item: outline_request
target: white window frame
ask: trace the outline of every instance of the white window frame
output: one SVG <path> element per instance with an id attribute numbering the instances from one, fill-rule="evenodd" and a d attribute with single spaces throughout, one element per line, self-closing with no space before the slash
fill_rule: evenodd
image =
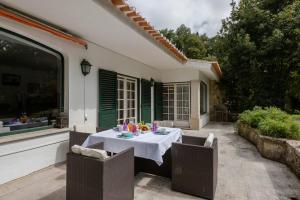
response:
<path id="1" fill-rule="evenodd" d="M 137 86 L 137 79 L 122 75 L 118 75 L 117 80 L 118 78 L 118 85 L 117 89 L 118 93 L 118 100 L 117 98 L 118 106 L 117 110 L 118 114 L 117 124 L 124 122 L 126 120 L 132 121 L 136 123 L 138 115 L 137 117 L 138 110 L 137 99 L 138 95 Z M 128 91 L 127 84 L 128 83 L 133 83 L 134 85 L 134 90 L 130 89 L 132 88 L 131 84 Z M 119 86 L 119 81 L 122 80 L 123 80 L 123 88 L 122 90 Z M 123 100 L 123 109 L 120 109 L 120 105 L 119 104 L 120 100 Z M 130 107 L 132 106 L 127 104 L 129 100 L 130 102 L 129 104 L 131 104 L 131 100 L 132 101 L 134 101 L 134 107 Z M 133 111 L 134 109 L 134 116 L 130 115 L 128 118 L 128 113 L 130 113 L 132 109 Z M 123 91 L 123 98 L 120 98 L 120 91 Z M 131 98 L 131 93 L 134 91 L 134 98 Z M 123 110 L 123 116 L 119 115 L 121 114 L 121 110 Z"/>
<path id="2" fill-rule="evenodd" d="M 163 84 L 163 116 L 163 120 L 172 121 L 176 120 L 175 119 L 175 88 L 174 84 Z M 173 101 L 173 113 L 171 113 L 169 112 L 170 108 L 170 101 Z M 170 93 L 170 89 L 172 88 L 173 89 L 173 100 L 170 100 L 170 96 L 172 93 Z M 166 103 L 167 105 L 167 110 L 169 111 L 165 112 L 165 110 L 166 106 L 165 108 Z M 164 88 L 168 88 L 167 91 L 168 92 L 164 92 Z M 173 115 L 172 119 L 171 117 L 170 119 L 170 115 Z M 164 97 L 167 96 L 167 99 L 165 98 Z M 164 117 L 167 116 L 167 118 Z"/>
<path id="3" fill-rule="evenodd" d="M 164 97 L 166 96 L 164 95 L 168 95 L 168 100 L 166 100 L 163 98 L 164 103 L 163 106 L 163 118 L 164 120 L 173 121 L 175 122 L 175 125 L 182 126 L 188 126 L 189 124 L 190 115 L 191 101 L 191 86 L 189 82 L 181 82 L 177 83 L 164 83 L 163 85 L 164 89 L 166 87 L 172 87 L 174 92 L 174 111 L 173 109 L 174 114 L 174 118 L 172 119 L 170 119 L 170 112 L 166 113 L 164 107 L 165 109 L 165 102 L 168 101 L 168 111 L 169 109 L 169 88 L 167 93 L 165 92 L 163 92 Z M 187 115 L 188 117 L 188 119 L 182 120 L 178 120 L 177 107 L 178 103 L 177 94 L 177 86 L 187 86 L 189 87 L 188 94 L 188 100 L 189 104 L 187 108 L 188 108 L 188 113 L 186 114 L 180 114 L 183 115 Z M 165 118 L 166 115 L 168 115 L 168 119 Z M 182 109 L 185 107 L 181 106 L 181 110 Z"/>
<path id="4" fill-rule="evenodd" d="M 190 93 L 190 84 L 188 83 L 178 83 L 180 84 L 176 84 L 176 90 L 175 88 L 176 97 L 175 104 L 176 106 L 175 121 L 189 121 L 190 117 L 190 108 L 191 104 Z M 181 111 L 181 114 L 179 114 L 178 113 L 178 102 L 179 104 L 178 96 L 179 92 L 178 91 L 178 86 L 188 87 L 188 98 L 187 100 L 183 100 L 183 96 L 184 92 L 183 92 L 180 94 L 182 99 L 181 98 L 181 103 L 182 103 L 180 107 Z M 184 106 L 184 102 L 187 101 L 188 103 L 188 107 Z M 187 109 L 187 113 L 183 113 L 184 109 Z M 183 116 L 187 116 L 187 119 L 183 119 L 183 117 Z M 182 118 L 179 118 L 180 115 L 182 116 Z"/>

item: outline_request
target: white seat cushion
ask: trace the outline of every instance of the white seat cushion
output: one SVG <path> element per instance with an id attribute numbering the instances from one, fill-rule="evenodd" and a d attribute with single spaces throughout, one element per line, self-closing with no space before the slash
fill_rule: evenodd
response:
<path id="1" fill-rule="evenodd" d="M 81 146 L 77 145 L 73 145 L 71 148 L 72 152 L 77 154 L 81 154 Z"/>
<path id="2" fill-rule="evenodd" d="M 88 148 L 83 147 L 78 145 L 75 145 L 71 147 L 73 153 L 79 154 L 90 157 L 97 158 L 101 160 L 104 160 L 110 157 L 105 150 L 96 149 Z"/>
<path id="3" fill-rule="evenodd" d="M 204 147 L 212 147 L 213 142 L 214 138 L 214 134 L 213 133 L 209 133 L 209 134 L 204 144 Z"/>

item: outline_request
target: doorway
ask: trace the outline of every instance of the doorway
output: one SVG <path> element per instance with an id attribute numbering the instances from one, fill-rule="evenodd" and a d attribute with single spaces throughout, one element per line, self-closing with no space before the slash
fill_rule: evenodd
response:
<path id="1" fill-rule="evenodd" d="M 183 82 L 185 83 L 167 83 L 163 85 L 163 120 L 172 121 L 173 121 L 175 126 L 182 127 L 189 127 L 190 111 L 190 83 L 189 83 Z"/>

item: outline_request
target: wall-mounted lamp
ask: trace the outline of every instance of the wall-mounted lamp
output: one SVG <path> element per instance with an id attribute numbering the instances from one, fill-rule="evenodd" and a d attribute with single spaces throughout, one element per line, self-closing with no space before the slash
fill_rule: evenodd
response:
<path id="1" fill-rule="evenodd" d="M 91 65 L 92 66 L 87 60 L 83 59 L 80 64 L 81 66 L 82 73 L 84 76 L 84 92 L 83 90 L 84 94 L 83 96 L 84 100 L 84 124 L 87 120 L 87 116 L 85 106 L 86 102 L 85 101 L 85 76 L 89 74 L 91 69 Z"/>
<path id="2" fill-rule="evenodd" d="M 153 78 L 150 79 L 151 87 L 153 87 L 154 86 L 155 82 Z"/>
<path id="3" fill-rule="evenodd" d="M 92 66 L 87 60 L 83 59 L 80 64 L 81 66 L 82 74 L 85 76 L 90 73 L 91 67 Z"/>

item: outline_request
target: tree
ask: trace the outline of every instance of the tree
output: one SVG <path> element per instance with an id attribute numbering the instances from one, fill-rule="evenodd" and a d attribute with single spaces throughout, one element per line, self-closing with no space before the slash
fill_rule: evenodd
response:
<path id="1" fill-rule="evenodd" d="M 214 59 L 216 58 L 209 54 L 208 50 L 209 44 L 209 38 L 205 35 L 200 35 L 197 33 L 192 33 L 191 29 L 185 26 L 186 25 L 180 25 L 176 30 L 168 29 L 162 29 L 160 32 L 174 44 L 180 50 L 189 58 L 192 59 L 201 59 L 216 60 Z"/>
<path id="2" fill-rule="evenodd" d="M 276 106 L 292 112 L 300 108 L 300 14 L 300 0 L 291 0 L 287 1 L 273 0 L 241 0 L 238 7 L 233 2 L 231 16 L 223 21 L 222 28 L 217 36 L 211 40 L 213 40 L 214 53 L 217 57 L 222 67 L 223 75 L 220 86 L 222 87 L 230 104 L 231 110 L 238 112 L 251 108 L 256 105 L 265 106 Z"/>
<path id="3" fill-rule="evenodd" d="M 231 111 L 236 112 L 241 112 L 246 109 L 250 109 L 257 105 L 260 106 L 276 106 L 290 112 L 294 112 L 300 109 L 300 4 L 300 0 L 241 0 L 238 6 L 234 0 L 231 2 L 232 9 L 230 17 L 222 21 L 222 27 L 218 34 L 212 38 L 196 33 L 192 33 L 191 29 L 183 25 L 174 30 L 165 29 L 161 31 L 169 40 L 175 44 L 177 48 L 184 52 L 188 58 L 212 60 L 218 60 L 222 68 L 223 74 L 220 85 L 224 92 Z"/>

